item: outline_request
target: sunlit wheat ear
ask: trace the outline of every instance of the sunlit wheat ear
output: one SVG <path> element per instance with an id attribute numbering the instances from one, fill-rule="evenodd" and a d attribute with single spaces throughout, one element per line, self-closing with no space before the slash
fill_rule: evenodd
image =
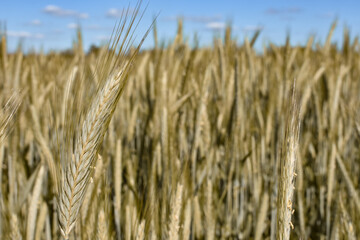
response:
<path id="1" fill-rule="evenodd" d="M 63 172 L 61 187 L 59 198 L 59 219 L 61 231 L 65 238 L 67 238 L 76 221 L 82 203 L 86 188 L 88 184 L 91 172 L 91 168 L 94 164 L 95 157 L 109 123 L 119 97 L 119 94 L 124 86 L 123 71 L 120 71 L 119 73 L 109 78 L 104 87 L 92 105 L 89 112 L 86 117 L 84 122 L 76 144 L 75 151 L 71 160 Z"/>
<path id="2" fill-rule="evenodd" d="M 128 51 L 133 40 L 132 37 L 134 33 L 133 27 L 135 22 L 136 16 L 139 13 L 140 1 L 129 21 L 127 16 L 129 12 L 124 13 L 124 17 L 118 26 L 115 33 L 114 41 L 108 54 L 104 58 L 99 67 L 100 76 L 105 79 L 105 83 L 92 102 L 88 112 L 78 133 L 74 151 L 72 155 L 72 159 L 62 171 L 62 178 L 61 187 L 58 199 L 59 225 L 62 235 L 67 239 L 77 220 L 79 213 L 89 181 L 99 148 L 102 142 L 117 103 L 126 84 L 126 77 L 130 66 L 148 32 L 147 32 L 135 51 L 127 61 L 125 55 Z"/>
<path id="3" fill-rule="evenodd" d="M 295 168 L 297 159 L 297 155 L 299 140 L 300 127 L 299 108 L 298 103 L 295 96 L 295 80 L 294 82 L 291 103 L 289 108 L 287 124 L 284 141 L 283 143 L 281 157 L 280 166 L 280 170 L 279 189 L 277 207 L 277 239 L 281 240 L 290 238 L 290 231 L 293 227 L 291 220 L 293 212 L 293 207 L 292 205 L 294 189 Z"/>

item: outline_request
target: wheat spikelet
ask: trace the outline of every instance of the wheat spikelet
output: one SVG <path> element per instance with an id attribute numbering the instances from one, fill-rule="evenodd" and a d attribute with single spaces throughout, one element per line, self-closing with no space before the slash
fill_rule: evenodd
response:
<path id="1" fill-rule="evenodd" d="M 81 210 L 82 221 L 84 224 L 87 218 L 92 199 L 96 193 L 96 190 L 101 183 L 101 176 L 103 172 L 104 164 L 104 163 L 100 154 L 98 156 L 98 161 L 97 159 L 94 175 L 92 181 L 92 182 L 88 187 L 84 196 L 84 199 Z"/>

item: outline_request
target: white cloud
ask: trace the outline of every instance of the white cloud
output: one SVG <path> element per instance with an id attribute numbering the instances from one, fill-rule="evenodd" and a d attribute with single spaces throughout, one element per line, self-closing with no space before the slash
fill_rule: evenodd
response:
<path id="1" fill-rule="evenodd" d="M 88 18 L 90 16 L 86 13 L 81 13 L 74 10 L 66 9 L 64 9 L 58 6 L 54 5 L 48 5 L 43 9 L 43 13 L 44 12 L 51 15 L 61 17 L 74 17 L 84 19 Z"/>
<path id="2" fill-rule="evenodd" d="M 121 17 L 121 15 L 123 11 L 119 9 L 114 8 L 110 8 L 107 12 L 106 15 L 107 17 L 116 18 Z"/>
<path id="3" fill-rule="evenodd" d="M 32 20 L 30 23 L 30 25 L 37 26 L 42 25 L 42 22 L 40 20 L 36 19 Z"/>
<path id="4" fill-rule="evenodd" d="M 69 23 L 67 26 L 67 28 L 71 29 L 75 29 L 79 28 L 79 25 L 75 23 Z"/>
<path id="5" fill-rule="evenodd" d="M 93 31 L 109 30 L 113 30 L 112 29 L 111 27 L 105 27 L 101 26 L 98 24 L 91 24 L 93 25 L 89 25 L 83 26 L 80 28 Z M 77 23 L 72 22 L 72 23 L 67 24 L 67 28 L 70 29 L 76 29 L 80 27 L 80 25 Z"/>
<path id="6" fill-rule="evenodd" d="M 122 14 L 125 14 L 126 11 L 123 9 L 111 8 L 106 12 L 106 16 L 112 18 L 117 18 L 121 17 Z"/>
<path id="7" fill-rule="evenodd" d="M 123 9 L 111 8 L 106 12 L 106 17 L 113 18 L 119 18 L 126 14 L 126 15 L 130 15 L 135 14 L 133 13 L 137 10 L 131 9 L 125 9 L 127 8 Z"/>
<path id="8" fill-rule="evenodd" d="M 224 22 L 210 22 L 206 24 L 206 28 L 212 30 L 222 30 L 226 28 L 226 23 Z"/>
<path id="9" fill-rule="evenodd" d="M 10 37 L 24 38 L 37 39 L 43 39 L 44 37 L 44 35 L 39 33 L 32 33 L 25 31 L 8 31 L 7 34 Z"/>

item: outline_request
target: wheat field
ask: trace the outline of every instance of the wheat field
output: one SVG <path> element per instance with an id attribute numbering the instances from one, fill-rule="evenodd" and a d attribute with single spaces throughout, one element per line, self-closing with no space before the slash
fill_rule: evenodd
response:
<path id="1" fill-rule="evenodd" d="M 0 74 L 1 109 L 0 124 L 0 239 L 210 239 L 357 239 L 360 235 L 360 200 L 359 196 L 360 170 L 360 51 L 359 38 L 352 39 L 346 29 L 342 45 L 333 44 L 331 39 L 336 23 L 332 25 L 325 43 L 316 43 L 312 37 L 302 46 L 292 46 L 288 38 L 283 46 L 269 44 L 259 53 L 253 48 L 260 32 L 240 44 L 232 38 L 231 26 L 227 27 L 224 38 L 215 37 L 211 47 L 194 47 L 184 40 L 181 21 L 179 21 L 177 35 L 171 43 L 164 45 L 158 43 L 155 22 L 151 29 L 154 40 L 154 49 L 140 50 L 141 45 L 131 46 L 137 22 L 136 13 L 122 20 L 115 28 L 111 44 L 87 52 L 83 51 L 81 30 L 72 49 L 66 52 L 24 53 L 20 47 L 15 53 L 8 53 L 6 34 L 1 37 Z"/>

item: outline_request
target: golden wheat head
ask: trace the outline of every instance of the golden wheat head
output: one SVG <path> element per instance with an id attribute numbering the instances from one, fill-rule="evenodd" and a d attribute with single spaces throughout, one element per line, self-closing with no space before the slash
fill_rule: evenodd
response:
<path id="1" fill-rule="evenodd" d="M 97 153 L 102 142 L 117 103 L 126 84 L 126 77 L 130 66 L 142 43 L 148 32 L 147 32 L 134 53 L 133 52 L 128 60 L 125 55 L 128 51 L 132 40 L 135 20 L 140 6 L 140 1 L 135 11 L 128 21 L 127 17 L 129 11 L 125 12 L 123 17 L 118 26 L 114 36 L 114 41 L 109 51 L 100 64 L 98 70 L 101 77 L 105 79 L 104 85 L 93 101 L 85 118 L 75 143 L 75 147 L 72 158 L 62 172 L 62 179 L 60 192 L 58 198 L 59 221 L 61 233 L 67 239 L 77 220 L 79 213 L 92 171 L 92 167 L 95 163 Z"/>

